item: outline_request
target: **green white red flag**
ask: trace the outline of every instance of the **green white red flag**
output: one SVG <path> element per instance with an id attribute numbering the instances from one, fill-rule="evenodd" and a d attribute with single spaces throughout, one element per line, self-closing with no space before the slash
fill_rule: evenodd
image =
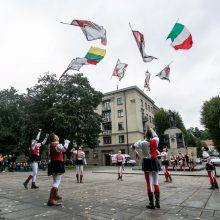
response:
<path id="1" fill-rule="evenodd" d="M 73 25 L 75 26 L 79 26 L 83 32 L 87 40 L 90 41 L 94 40 L 101 39 L 101 43 L 104 45 L 108 44 L 107 43 L 106 35 L 106 31 L 103 27 L 96 24 L 90 21 L 84 20 L 72 20 L 72 22 L 70 23 L 63 23 L 65 24 Z M 60 22 L 62 23 L 64 22 Z"/>
<path id="2" fill-rule="evenodd" d="M 182 49 L 189 49 L 191 48 L 193 43 L 192 36 L 188 29 L 182 24 L 178 23 L 176 23 L 170 33 L 167 38 L 168 39 L 170 38 L 172 42 L 171 45 L 175 50 Z"/>
<path id="3" fill-rule="evenodd" d="M 160 79 L 167 80 L 170 82 L 169 75 L 170 77 L 170 67 L 168 64 L 163 70 L 159 72 L 156 76 L 158 76 Z"/>
<path id="4" fill-rule="evenodd" d="M 114 70 L 112 76 L 117 76 L 119 79 L 120 82 L 121 80 L 124 76 L 126 71 L 126 67 L 129 65 L 125 63 L 121 63 L 120 60 L 119 58 L 117 62 Z"/>

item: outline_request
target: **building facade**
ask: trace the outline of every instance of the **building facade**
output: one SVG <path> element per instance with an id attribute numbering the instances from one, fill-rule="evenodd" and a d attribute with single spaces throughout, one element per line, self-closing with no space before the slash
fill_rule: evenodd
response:
<path id="1" fill-rule="evenodd" d="M 86 157 L 89 164 L 107 165 L 111 165 L 111 159 L 110 155 L 118 152 L 118 150 L 121 150 L 123 154 L 129 154 L 133 157 L 133 153 L 130 148 L 131 144 L 143 138 L 146 131 L 147 127 L 154 127 L 154 114 L 158 109 L 153 100 L 151 99 L 142 91 L 136 86 L 126 88 L 106 93 L 105 93 L 102 99 L 102 103 L 98 106 L 97 111 L 103 118 L 103 122 L 101 128 L 102 132 L 99 137 L 99 147 L 94 149 L 85 149 Z"/>

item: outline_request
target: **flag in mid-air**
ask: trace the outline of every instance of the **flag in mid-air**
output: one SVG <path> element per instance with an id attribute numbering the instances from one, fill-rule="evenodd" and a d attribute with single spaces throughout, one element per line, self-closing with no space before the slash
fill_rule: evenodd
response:
<path id="1" fill-rule="evenodd" d="M 82 58 L 76 57 L 78 58 L 73 59 L 67 68 L 61 76 L 60 78 L 62 78 L 68 70 L 75 70 L 79 71 L 82 66 L 84 65 L 88 65 L 90 63 L 88 63 L 86 58 Z"/>
<path id="2" fill-rule="evenodd" d="M 84 20 L 73 20 L 70 24 L 70 25 L 79 26 L 83 32 L 86 37 L 87 40 L 90 41 L 94 40 L 101 39 L 101 43 L 104 45 L 108 44 L 107 43 L 106 35 L 106 31 L 103 27 L 96 24 L 90 21 Z"/>
<path id="3" fill-rule="evenodd" d="M 168 39 L 170 38 L 172 42 L 171 45 L 175 50 L 182 49 L 189 49 L 191 48 L 193 43 L 192 38 L 192 36 L 188 29 L 182 24 L 178 23 L 176 23 L 170 33 L 167 38 Z"/>
<path id="4" fill-rule="evenodd" d="M 119 78 L 119 82 L 124 76 L 126 71 L 126 68 L 128 65 L 129 64 L 121 63 L 120 60 L 119 58 L 117 62 L 114 70 L 112 76 L 116 76 Z"/>
<path id="5" fill-rule="evenodd" d="M 168 64 L 163 70 L 156 75 L 157 76 L 161 79 L 168 80 L 170 83 L 169 75 L 170 77 L 170 67 Z"/>
<path id="6" fill-rule="evenodd" d="M 145 72 L 145 77 L 144 88 L 146 88 L 149 92 L 150 90 L 150 86 L 149 88 L 150 82 L 150 77 L 151 75 L 148 70 Z"/>
<path id="7" fill-rule="evenodd" d="M 87 54 L 86 54 L 85 58 L 86 58 L 88 63 L 91 64 L 95 65 L 103 59 L 106 53 L 106 50 L 104 49 L 99 48 L 95 47 L 91 47 Z"/>
<path id="8" fill-rule="evenodd" d="M 145 62 L 150 62 L 154 59 L 158 59 L 156 57 L 152 56 L 146 54 L 145 49 L 145 44 L 144 35 L 138 31 L 136 31 L 132 30 L 132 27 L 131 29 L 135 39 L 140 52 L 143 60 Z"/>

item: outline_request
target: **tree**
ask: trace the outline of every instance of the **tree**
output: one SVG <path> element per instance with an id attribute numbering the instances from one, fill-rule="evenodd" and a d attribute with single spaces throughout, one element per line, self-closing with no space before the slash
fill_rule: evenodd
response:
<path id="1" fill-rule="evenodd" d="M 100 131 L 101 117 L 94 111 L 100 102 L 102 97 L 102 93 L 97 91 L 91 87 L 87 78 L 82 76 L 82 74 L 76 74 L 72 76 L 66 76 L 59 81 L 54 74 L 46 74 L 38 79 L 38 83 L 33 87 L 28 89 L 28 93 L 26 97 L 26 107 L 25 111 L 26 117 L 25 123 L 29 126 L 31 124 L 33 125 L 29 134 L 33 133 L 35 131 L 40 127 L 45 131 L 58 133 L 62 141 L 65 138 L 69 139 L 77 144 L 92 148 L 98 146 L 98 138 Z"/>
<path id="2" fill-rule="evenodd" d="M 166 143 L 164 134 L 165 130 L 169 128 L 168 116 L 168 112 L 162 108 L 160 108 L 160 110 L 155 113 L 154 118 L 155 125 L 156 129 L 156 131 L 160 139 L 159 145 L 159 149 L 162 150 L 162 148 L 168 143 Z"/>
<path id="3" fill-rule="evenodd" d="M 159 147 L 160 151 L 165 145 L 167 145 L 166 137 L 164 135 L 165 130 L 169 128 L 168 117 L 169 116 L 168 111 L 167 111 L 162 108 L 160 110 L 156 112 L 154 117 L 156 130 L 159 137 L 160 138 Z M 197 139 L 191 132 L 187 131 L 185 127 L 182 119 L 179 113 L 175 111 L 174 112 L 176 124 L 176 127 L 180 129 L 183 133 L 186 146 L 189 146 L 196 147 L 196 143 Z"/>
<path id="4" fill-rule="evenodd" d="M 201 114 L 201 124 L 203 124 L 204 125 L 206 129 L 208 129 L 210 136 L 218 150 L 219 152 L 220 150 L 220 109 L 220 96 L 217 96 L 212 98 L 208 101 L 205 101 L 202 107 Z"/>
<path id="5" fill-rule="evenodd" d="M 0 150 L 3 154 L 7 154 L 11 152 L 16 153 L 17 149 L 18 143 L 20 140 L 20 125 L 19 120 L 21 112 L 20 111 L 20 101 L 22 100 L 23 96 L 24 95 L 21 95 L 17 94 L 17 90 L 15 88 L 11 87 L 10 89 L 7 89 L 0 91 Z"/>

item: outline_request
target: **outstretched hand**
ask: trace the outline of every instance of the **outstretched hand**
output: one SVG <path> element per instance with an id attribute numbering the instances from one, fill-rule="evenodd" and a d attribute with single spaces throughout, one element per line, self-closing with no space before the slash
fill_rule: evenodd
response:
<path id="1" fill-rule="evenodd" d="M 66 144 L 69 144 L 71 142 L 68 140 L 64 140 L 65 145 Z"/>

